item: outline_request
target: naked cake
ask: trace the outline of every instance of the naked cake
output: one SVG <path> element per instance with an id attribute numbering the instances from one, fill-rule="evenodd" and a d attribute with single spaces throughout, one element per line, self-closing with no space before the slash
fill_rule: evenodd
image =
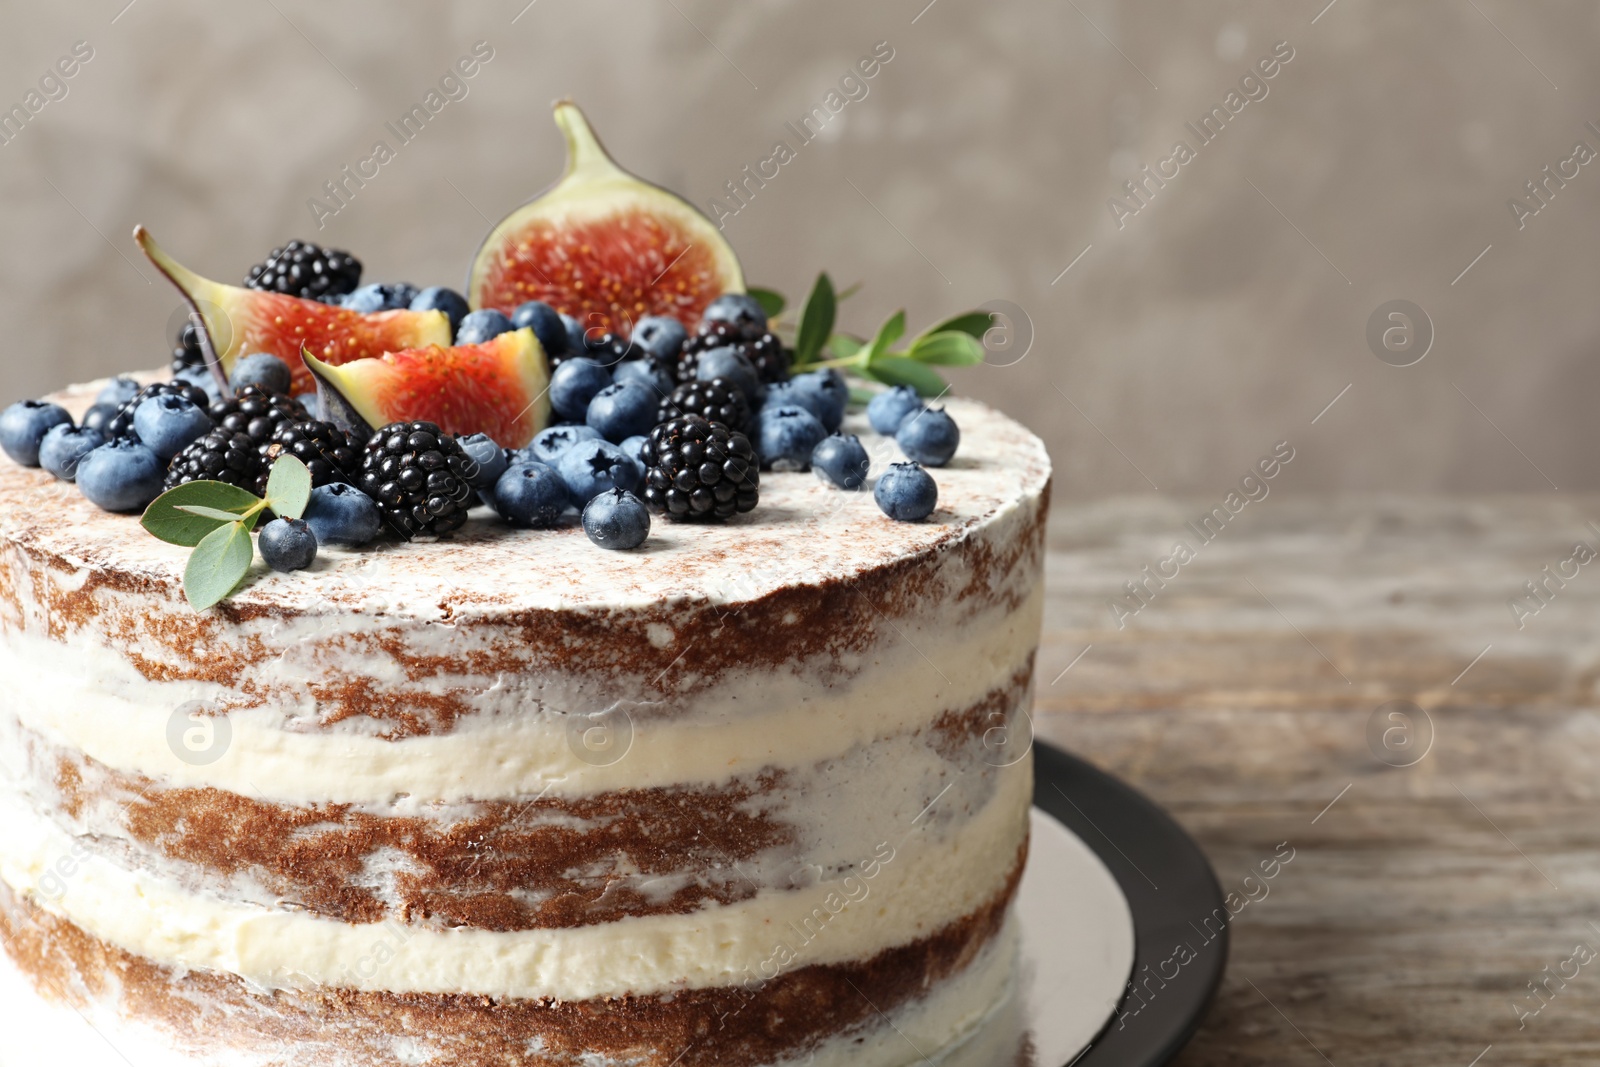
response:
<path id="1" fill-rule="evenodd" d="M 1011 905 L 1028 855 L 1032 736 L 1027 721 L 1039 633 L 1050 461 L 1028 430 L 976 401 L 929 407 L 874 352 L 832 338 L 833 296 L 819 279 L 797 337 L 785 336 L 716 256 L 639 293 L 677 331 L 614 318 L 605 330 L 566 332 L 584 309 L 471 288 L 476 333 L 437 292 L 392 285 L 360 307 L 359 262 L 304 244 L 275 253 L 283 262 L 337 264 L 304 295 L 298 267 L 256 268 L 244 290 L 199 281 L 153 250 L 152 257 L 194 299 L 198 360 L 176 353 L 177 379 L 96 382 L 0 413 L 0 967 L 81 1017 L 138 1067 L 899 1067 L 959 1046 L 1006 1003 L 1019 946 Z M 473 409 L 456 395 L 426 409 L 428 374 L 514 371 L 504 389 L 549 381 L 548 403 L 511 412 Z M 893 358 L 936 365 L 977 350 L 987 315 L 948 321 Z M 647 436 L 624 437 L 631 383 L 666 372 Z M 588 210 L 570 196 L 532 223 L 538 241 L 560 243 Z M 489 262 L 496 284 L 528 297 L 515 274 L 528 249 Z M 572 418 L 574 381 L 604 387 L 586 395 L 587 420 Z M 382 377 L 414 375 L 398 412 Z M 649 275 L 675 247 L 634 247 Z"/>

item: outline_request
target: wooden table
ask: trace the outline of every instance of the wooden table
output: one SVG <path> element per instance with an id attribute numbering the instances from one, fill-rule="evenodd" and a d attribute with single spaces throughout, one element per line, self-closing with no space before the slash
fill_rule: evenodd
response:
<path id="1" fill-rule="evenodd" d="M 1600 562 L 1579 562 L 1600 549 L 1600 498 L 1556 495 L 1416 499 L 1271 497 L 1248 506 L 1206 544 L 1186 525 L 1219 501 L 1138 498 L 1059 508 L 1052 517 L 1046 635 L 1038 670 L 1037 732 L 1132 782 L 1165 807 L 1201 841 L 1226 892 L 1288 841 L 1296 856 L 1234 922 L 1232 959 L 1220 996 L 1178 1065 L 1510 1065 L 1600 1063 Z M 1172 556 L 1177 539 L 1195 551 L 1164 585 L 1146 581 L 1143 606 L 1123 586 Z M 1391 700 L 1414 701 L 1412 746 L 1397 719 L 1368 734 L 1369 721 Z M 1529 598 L 1528 581 L 1544 581 L 1540 598 Z M 1431 721 L 1432 748 L 1418 751 Z"/>

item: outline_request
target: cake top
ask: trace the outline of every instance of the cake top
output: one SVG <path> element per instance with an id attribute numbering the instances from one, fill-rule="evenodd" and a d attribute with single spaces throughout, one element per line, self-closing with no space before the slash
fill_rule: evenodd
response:
<path id="1" fill-rule="evenodd" d="M 183 266 L 139 226 L 133 240 L 189 304 L 168 375 L 119 376 L 0 411 L 0 538 L 49 566 L 57 594 L 106 588 L 129 595 L 124 613 L 153 596 L 238 618 L 352 613 L 444 623 L 516 613 L 738 603 L 850 583 L 995 528 L 1020 505 L 1038 511 L 1050 469 L 1038 439 L 980 403 L 937 404 L 949 391 L 938 368 L 983 364 L 993 342 L 1014 362 L 1004 319 L 976 310 L 912 330 L 901 310 L 866 334 L 835 327 L 841 299 L 824 271 L 797 308 L 773 291 L 749 287 L 722 230 L 685 200 L 620 168 L 574 105 L 560 100 L 553 112 L 568 145 L 568 168 L 557 183 L 495 225 L 475 256 L 465 293 L 401 282 L 360 284 L 362 263 L 348 253 L 293 240 L 250 269 L 241 287 L 217 282 Z M 994 584 L 984 567 L 963 558 L 944 577 L 977 588 Z"/>
<path id="2" fill-rule="evenodd" d="M 310 569 L 279 575 L 258 562 L 227 603 L 231 610 L 255 614 L 354 611 L 445 621 L 459 614 L 500 614 L 514 610 L 624 608 L 682 600 L 719 604 L 753 600 L 785 587 L 848 582 L 861 575 L 938 549 L 1006 516 L 1045 490 L 1051 470 L 1041 441 L 1021 425 L 977 401 L 952 399 L 947 406 L 962 432 L 959 454 L 936 473 L 939 501 L 933 514 L 921 522 L 894 522 L 879 509 L 870 490 L 838 490 L 810 472 L 762 472 L 760 506 L 725 523 L 656 523 L 646 544 L 630 552 L 597 552 L 571 511 L 555 529 L 510 530 L 486 506 L 476 509 L 465 526 L 444 540 L 384 540 L 359 549 L 324 548 Z M 0 541 L 79 573 L 84 581 L 140 588 L 178 601 L 189 550 L 153 539 L 132 516 L 101 511 L 71 486 L 42 471 L 0 461 Z M 873 433 L 860 413 L 847 414 L 844 432 L 859 434 L 870 455 L 874 475 L 903 458 L 893 439 Z M 103 386 L 100 382 L 70 388 L 51 398 L 78 417 Z"/>

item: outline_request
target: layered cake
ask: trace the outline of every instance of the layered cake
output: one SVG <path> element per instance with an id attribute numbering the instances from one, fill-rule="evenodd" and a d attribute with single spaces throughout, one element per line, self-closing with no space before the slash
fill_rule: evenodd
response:
<path id="1" fill-rule="evenodd" d="M 764 474 L 760 508 L 725 525 L 659 525 L 643 552 L 599 554 L 577 527 L 509 533 L 481 511 L 450 540 L 327 550 L 312 571 L 256 574 L 220 607 L 196 614 L 180 591 L 186 555 L 43 473 L 0 461 L 0 674 L 8 679 L 0 726 L 5 771 L 0 866 L 0 925 L 9 958 L 45 997 L 80 1009 L 111 1042 L 140 1031 L 172 1045 L 178 1063 L 323 1065 L 907 1064 L 961 1039 L 1005 996 L 1016 949 L 1006 915 L 1026 858 L 1031 776 L 1025 724 L 1039 627 L 1049 463 L 1038 439 L 975 402 L 950 402 L 963 433 L 959 458 L 939 472 L 939 509 L 924 523 L 890 522 L 866 493 L 839 493 L 808 473 Z M 61 398 L 78 414 L 97 391 L 85 386 Z M 845 427 L 875 439 L 854 413 Z"/>
<path id="2" fill-rule="evenodd" d="M 900 312 L 867 337 L 836 330 L 833 283 L 822 273 L 797 315 L 772 291 L 748 291 L 731 247 L 689 204 L 619 169 L 572 104 L 557 104 L 571 159 L 565 177 L 490 232 L 461 294 L 445 287 L 360 283 L 361 263 L 348 253 L 291 241 L 230 287 L 185 269 L 139 228 L 134 238 L 191 307 L 170 371 L 98 382 L 0 411 L 0 908 L 2 1024 L 16 1040 L 48 1034 L 55 1012 L 76 1012 L 104 1038 L 110 1063 L 148 1067 L 738 1067 L 789 1064 L 899 1067 L 959 1050 L 988 1060 L 985 1020 L 1005 1016 L 1018 961 L 1013 902 L 1028 855 L 1032 765 L 1028 709 L 1040 622 L 1049 461 L 1033 434 L 977 402 L 928 403 L 946 388 L 935 367 L 981 362 L 988 313 L 962 314 L 912 334 Z"/>

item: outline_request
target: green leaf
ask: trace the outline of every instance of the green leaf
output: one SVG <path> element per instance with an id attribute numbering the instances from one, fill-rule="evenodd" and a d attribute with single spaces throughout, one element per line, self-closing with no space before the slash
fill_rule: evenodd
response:
<path id="1" fill-rule="evenodd" d="M 903 309 L 898 311 L 882 324 L 869 346 L 864 362 L 870 365 L 874 363 L 885 354 L 890 346 L 904 335 L 906 326 L 905 321 L 906 317 Z"/>
<path id="2" fill-rule="evenodd" d="M 937 373 L 924 364 L 902 356 L 881 356 L 869 364 L 872 374 L 877 380 L 893 385 L 907 385 L 915 388 L 921 396 L 939 396 L 946 391 L 946 384 Z"/>
<path id="3" fill-rule="evenodd" d="M 877 390 L 853 385 L 849 387 L 849 403 L 858 406 L 866 406 L 877 394 Z"/>
<path id="4" fill-rule="evenodd" d="M 200 541 L 191 556 L 186 567 L 183 582 L 184 592 L 194 610 L 202 612 L 227 597 L 248 572 L 253 558 L 253 546 L 249 530 L 243 522 L 234 522 L 217 528 Z"/>
<path id="5" fill-rule="evenodd" d="M 863 286 L 863 282 L 858 281 L 849 286 L 845 289 L 837 293 L 836 300 L 841 302 L 855 295 Z"/>
<path id="6" fill-rule="evenodd" d="M 824 272 L 819 274 L 802 311 L 795 344 L 795 364 L 805 366 L 815 361 L 832 333 L 836 316 L 836 298 L 830 277 Z"/>
<path id="7" fill-rule="evenodd" d="M 280 517 L 288 519 L 300 518 L 309 501 L 312 488 L 312 477 L 306 465 L 293 455 L 280 455 L 273 464 L 266 489 L 266 503 Z"/>
<path id="8" fill-rule="evenodd" d="M 856 357 L 865 348 L 866 344 L 862 339 L 846 334 L 834 334 L 827 343 L 826 348 L 836 359 L 850 359 Z"/>
<path id="9" fill-rule="evenodd" d="M 165 542 L 185 547 L 194 547 L 219 527 L 219 520 L 204 517 L 180 509 L 195 507 L 209 508 L 231 513 L 225 522 L 241 520 L 242 513 L 262 503 L 259 499 L 245 490 L 226 483 L 211 481 L 196 481 L 179 486 L 164 493 L 146 509 L 140 524 L 152 535 Z M 252 516 L 245 520 L 252 527 L 256 519 Z"/>
<path id="10" fill-rule="evenodd" d="M 786 300 L 782 295 L 773 290 L 762 288 L 754 287 L 747 289 L 747 294 L 755 299 L 761 306 L 769 319 L 777 318 L 782 312 L 786 305 Z"/>
<path id="11" fill-rule="evenodd" d="M 967 334 L 981 342 L 988 331 L 994 324 L 994 315 L 986 311 L 975 311 L 959 315 L 924 330 L 918 340 L 939 333 L 952 331 Z"/>
<path id="12" fill-rule="evenodd" d="M 968 333 L 950 330 L 920 336 L 913 342 L 907 353 L 909 357 L 923 363 L 954 366 L 970 366 L 983 363 L 986 354 L 981 342 Z"/>

